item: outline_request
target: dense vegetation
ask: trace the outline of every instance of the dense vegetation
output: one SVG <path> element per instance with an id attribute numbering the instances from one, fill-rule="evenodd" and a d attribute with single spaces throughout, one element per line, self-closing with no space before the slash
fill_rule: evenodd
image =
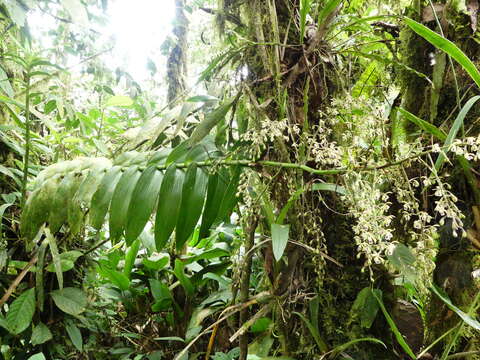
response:
<path id="1" fill-rule="evenodd" d="M 165 70 L 158 69 L 159 59 L 144 59 L 152 76 L 149 82 L 139 82 L 121 67 L 112 68 L 102 60 L 113 48 L 99 33 L 108 20 L 108 0 L 0 0 L 0 359 L 206 359 L 225 360 L 298 359 L 480 359 L 480 188 L 480 31 L 478 23 L 479 0 L 403 1 L 343 0 L 176 0 L 172 34 L 162 46 Z M 33 14 L 53 20 L 55 27 L 45 33 L 32 31 L 30 21 Z"/>

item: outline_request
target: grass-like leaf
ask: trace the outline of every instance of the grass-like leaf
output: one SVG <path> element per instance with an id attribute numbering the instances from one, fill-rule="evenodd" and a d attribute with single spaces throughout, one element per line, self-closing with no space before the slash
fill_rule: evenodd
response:
<path id="1" fill-rule="evenodd" d="M 439 34 L 431 30 L 425 26 L 409 18 L 405 18 L 405 23 L 415 32 L 437 48 L 445 52 L 460 64 L 471 77 L 479 88 L 480 86 L 480 73 L 477 68 L 464 52 L 461 51 L 454 43 L 443 37 Z"/>
<path id="2" fill-rule="evenodd" d="M 372 292 L 377 301 L 391 329 L 394 334 L 397 341 L 400 345 L 407 355 L 416 360 L 417 358 L 408 344 L 405 340 L 403 336 L 398 329 L 393 319 L 388 312 L 385 307 L 382 299 L 376 292 Z"/>
<path id="3" fill-rule="evenodd" d="M 456 137 L 459 130 L 463 124 L 465 118 L 467 114 L 474 104 L 479 100 L 480 100 L 480 96 L 474 96 L 464 105 L 459 113 L 456 118 L 445 140 L 444 147 L 448 147 L 452 144 Z M 435 163 L 435 168 L 437 172 L 438 172 L 446 159 L 445 155 L 441 152 Z"/>

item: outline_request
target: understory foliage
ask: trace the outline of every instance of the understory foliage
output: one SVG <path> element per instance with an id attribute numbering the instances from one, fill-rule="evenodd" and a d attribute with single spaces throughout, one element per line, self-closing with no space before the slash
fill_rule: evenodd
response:
<path id="1" fill-rule="evenodd" d="M 480 211 L 479 40 L 477 26 L 478 1 L 432 1 L 250 0 L 176 0 L 174 35 L 161 47 L 168 57 L 166 82 L 138 83 L 124 69 L 109 69 L 100 59 L 109 44 L 96 43 L 97 27 L 104 24 L 109 1 L 0 1 L 2 43 L 0 47 L 0 359 L 193 359 L 480 359 Z M 36 12 L 53 18 L 59 25 L 57 33 L 36 37 L 29 28 L 29 16 Z M 47 48 L 42 38 L 52 39 L 53 49 Z M 156 64 L 148 59 L 153 78 Z M 72 59 L 78 60 L 78 68 L 71 69 Z"/>

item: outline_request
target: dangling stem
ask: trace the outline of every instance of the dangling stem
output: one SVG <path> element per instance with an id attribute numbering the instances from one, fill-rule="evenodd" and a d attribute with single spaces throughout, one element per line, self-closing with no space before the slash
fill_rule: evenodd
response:
<path id="1" fill-rule="evenodd" d="M 258 223 L 258 216 L 252 215 L 245 241 L 245 247 L 244 266 L 241 273 L 240 294 L 240 302 L 243 303 L 247 302 L 249 297 L 249 289 L 253 254 L 251 250 L 253 248 L 254 244 L 255 231 Z M 245 333 L 240 336 L 239 341 L 240 353 L 239 360 L 246 360 L 248 353 L 248 333 Z M 239 323 L 240 328 L 243 324 L 248 321 L 248 309 L 246 308 L 240 312 Z"/>
<path id="2" fill-rule="evenodd" d="M 30 79 L 30 75 L 31 74 L 27 73 L 26 78 L 26 90 L 25 113 L 25 145 L 24 162 L 24 166 L 22 186 L 22 194 L 21 203 L 22 209 L 25 204 L 26 200 L 26 193 L 28 178 L 29 161 L 30 145 Z"/>

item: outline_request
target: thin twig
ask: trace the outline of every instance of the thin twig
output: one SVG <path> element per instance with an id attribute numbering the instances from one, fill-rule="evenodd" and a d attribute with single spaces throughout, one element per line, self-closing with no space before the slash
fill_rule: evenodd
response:
<path id="1" fill-rule="evenodd" d="M 254 247 L 255 231 L 258 224 L 258 216 L 253 214 L 249 220 L 248 231 L 245 241 L 245 248 L 244 265 L 242 270 L 240 288 L 240 300 L 243 304 L 248 300 L 249 296 L 250 279 L 252 263 L 252 254 L 250 250 Z M 239 345 L 240 351 L 239 360 L 246 360 L 248 353 L 248 334 L 241 333 L 239 340 Z M 239 326 L 242 330 L 244 324 L 248 321 L 248 309 L 246 308 L 240 312 L 239 322 Z"/>
<path id="2" fill-rule="evenodd" d="M 11 295 L 26 275 L 30 269 L 38 260 L 38 256 L 36 255 L 35 255 L 24 268 L 21 272 L 10 285 L 6 292 L 0 300 L 0 308 L 2 307 L 4 303 L 6 303 Z"/>

